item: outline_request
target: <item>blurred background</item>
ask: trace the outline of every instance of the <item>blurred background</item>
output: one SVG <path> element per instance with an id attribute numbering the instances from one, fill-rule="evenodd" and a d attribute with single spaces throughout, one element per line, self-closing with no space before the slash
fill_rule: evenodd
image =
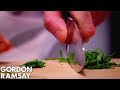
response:
<path id="1" fill-rule="evenodd" d="M 91 40 L 86 44 L 85 45 L 87 49 L 95 48 L 99 48 L 105 53 L 108 55 L 112 55 L 113 53 L 113 56 L 111 57 L 116 58 L 120 58 L 120 41 L 119 43 L 120 39 L 120 32 L 119 34 L 120 28 L 120 21 L 119 23 L 120 19 L 120 11 L 112 11 L 112 13 L 110 17 L 109 17 L 102 23 L 97 27 L 97 30 L 95 36 L 93 36 Z"/>

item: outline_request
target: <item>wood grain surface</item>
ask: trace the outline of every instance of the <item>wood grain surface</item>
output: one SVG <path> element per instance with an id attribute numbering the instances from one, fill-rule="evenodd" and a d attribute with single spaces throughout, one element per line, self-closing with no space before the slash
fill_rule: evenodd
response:
<path id="1" fill-rule="evenodd" d="M 48 61 L 43 61 L 46 63 L 46 67 L 40 68 L 34 68 L 33 71 L 30 76 L 30 79 L 120 79 L 120 67 L 115 67 L 112 69 L 101 69 L 95 70 L 85 69 L 83 70 L 79 73 L 78 73 L 72 69 L 70 65 L 67 63 L 60 63 L 57 61 L 52 60 Z M 10 62 L 0 62 L 0 66 L 19 66 L 19 65 L 24 63 L 27 61 L 12 61 Z M 120 59 L 113 59 L 113 61 L 120 64 Z"/>
<path id="2" fill-rule="evenodd" d="M 52 60 L 48 60 L 50 61 L 44 61 L 46 64 L 46 66 L 42 68 L 33 68 L 33 71 L 30 76 L 30 79 L 83 79 L 86 78 L 82 75 L 73 70 L 69 64 L 67 63 L 59 63 L 59 62 L 55 60 L 56 61 Z M 18 66 L 25 63 L 27 61 L 16 62 L 18 61 L 13 61 L 9 62 L 1 62 L 0 66 Z"/>

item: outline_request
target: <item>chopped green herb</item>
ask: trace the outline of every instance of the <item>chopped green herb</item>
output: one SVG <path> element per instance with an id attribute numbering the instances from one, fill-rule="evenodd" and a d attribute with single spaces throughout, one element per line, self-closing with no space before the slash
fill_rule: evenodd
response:
<path id="1" fill-rule="evenodd" d="M 60 50 L 60 57 L 56 58 L 45 58 L 45 60 L 59 60 L 59 62 L 67 62 L 71 64 L 76 64 L 75 60 L 74 62 L 75 54 L 73 53 L 71 53 L 67 58 L 63 57 L 62 50 Z"/>
<path id="2" fill-rule="evenodd" d="M 40 68 L 45 67 L 45 62 L 41 61 L 37 59 L 33 60 L 32 60 L 22 65 L 19 66 L 31 67 L 36 68 Z"/>
<path id="3" fill-rule="evenodd" d="M 108 56 L 104 54 L 104 53 L 99 50 L 101 49 L 92 49 L 94 50 L 89 50 L 85 52 L 85 59 L 86 57 L 85 62 L 85 67 L 83 68 L 88 69 L 108 69 L 114 67 L 112 66 L 119 67 L 120 65 L 120 64 L 115 64 L 117 63 L 112 62 L 112 55 Z M 60 57 L 56 58 L 47 58 L 44 60 L 59 60 L 59 62 L 67 62 L 71 64 L 76 64 L 75 60 L 74 62 L 75 57 L 75 53 L 71 53 L 70 56 L 69 56 L 66 58 L 64 58 L 61 49 L 60 51 Z"/>
<path id="4" fill-rule="evenodd" d="M 43 60 L 58 60 L 58 58 L 46 58 Z"/>
<path id="5" fill-rule="evenodd" d="M 114 66 L 120 66 L 120 65 L 112 62 L 111 60 L 111 56 L 108 56 L 103 53 L 98 49 L 93 49 L 95 50 L 90 50 L 85 52 L 86 61 L 85 66 L 84 68 L 89 69 L 106 69 L 110 68 Z"/>
<path id="6" fill-rule="evenodd" d="M 62 50 L 60 50 L 60 57 L 63 57 Z"/>

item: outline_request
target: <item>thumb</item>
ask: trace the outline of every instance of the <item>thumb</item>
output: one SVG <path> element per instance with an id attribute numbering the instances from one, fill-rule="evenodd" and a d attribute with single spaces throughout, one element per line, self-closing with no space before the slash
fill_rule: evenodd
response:
<path id="1" fill-rule="evenodd" d="M 44 25 L 48 31 L 54 35 L 60 42 L 64 43 L 66 39 L 67 35 L 67 30 L 65 22 L 63 18 L 62 19 L 62 14 L 58 11 L 45 11 L 43 12 L 44 20 Z"/>

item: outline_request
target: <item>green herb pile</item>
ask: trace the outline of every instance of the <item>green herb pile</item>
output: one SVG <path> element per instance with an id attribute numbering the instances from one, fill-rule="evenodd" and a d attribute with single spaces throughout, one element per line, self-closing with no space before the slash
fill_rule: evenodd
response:
<path id="1" fill-rule="evenodd" d="M 66 58 L 64 58 L 61 50 L 60 51 L 60 57 L 56 58 L 45 58 L 45 60 L 59 60 L 59 62 L 67 62 L 71 64 L 76 64 L 75 60 L 74 62 L 75 54 L 76 53 L 72 53 Z"/>
<path id="2" fill-rule="evenodd" d="M 37 59 L 33 60 L 32 60 L 22 65 L 19 66 L 22 66 L 35 68 L 40 68 L 45 67 L 45 62 L 41 61 Z"/>
<path id="3" fill-rule="evenodd" d="M 108 69 L 113 67 L 113 66 L 117 67 L 120 66 L 120 64 L 115 64 L 117 63 L 112 62 L 112 55 L 110 56 L 105 55 L 104 53 L 99 50 L 101 49 L 92 49 L 94 50 L 89 50 L 85 52 L 85 59 L 86 57 L 85 62 L 85 67 L 83 68 L 88 69 Z M 66 58 L 63 57 L 62 52 L 60 49 L 60 57 L 58 58 L 47 58 L 44 60 L 59 60 L 59 62 L 67 62 L 72 64 L 76 64 L 75 60 L 74 62 L 75 54 L 76 53 L 71 53 L 70 56 L 69 56 Z"/>
<path id="4" fill-rule="evenodd" d="M 85 62 L 85 67 L 83 68 L 88 69 L 108 69 L 113 67 L 113 66 L 117 67 L 120 66 L 120 64 L 115 64 L 117 63 L 112 62 L 112 56 L 108 56 L 106 55 L 98 49 L 93 49 L 95 50 L 89 50 L 85 52 L 85 59 L 86 57 Z M 75 53 L 71 53 L 67 58 L 63 57 L 62 51 L 60 49 L 60 56 L 57 58 L 45 58 L 45 60 L 59 60 L 59 62 L 67 62 L 71 64 L 76 64 L 75 60 L 74 62 L 75 57 Z M 45 62 L 41 61 L 37 59 L 30 61 L 20 66 L 23 66 L 36 68 L 40 68 L 45 67 Z"/>
<path id="5" fill-rule="evenodd" d="M 113 66 L 120 66 L 120 65 L 115 63 L 111 61 L 111 56 L 108 56 L 103 53 L 98 49 L 93 49 L 95 50 L 90 50 L 85 52 L 86 60 L 85 67 L 83 68 L 90 69 L 108 69 L 112 67 Z"/>

